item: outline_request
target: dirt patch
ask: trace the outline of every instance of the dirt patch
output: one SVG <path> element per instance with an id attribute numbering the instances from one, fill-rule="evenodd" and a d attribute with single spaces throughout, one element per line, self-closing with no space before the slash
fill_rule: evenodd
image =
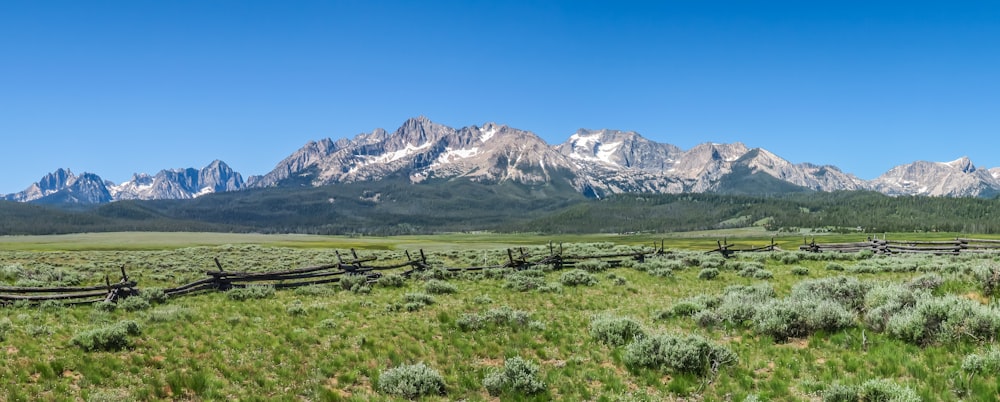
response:
<path id="1" fill-rule="evenodd" d="M 787 342 L 782 346 L 785 346 L 797 349 L 805 349 L 809 347 L 809 343 L 808 339 L 802 338 L 789 338 Z"/>
<path id="2" fill-rule="evenodd" d="M 505 360 L 501 359 L 477 358 L 474 362 L 475 365 L 491 367 L 498 367 L 503 366 Z"/>
<path id="3" fill-rule="evenodd" d="M 17 355 L 19 351 L 19 349 L 13 346 L 8 346 L 5 350 L 7 354 L 13 356 L 13 355 Z"/>
<path id="4" fill-rule="evenodd" d="M 988 299 L 982 295 L 977 292 L 970 292 L 963 295 L 961 296 L 966 298 L 977 302 L 981 304 L 985 305 L 989 304 L 989 299 Z"/>

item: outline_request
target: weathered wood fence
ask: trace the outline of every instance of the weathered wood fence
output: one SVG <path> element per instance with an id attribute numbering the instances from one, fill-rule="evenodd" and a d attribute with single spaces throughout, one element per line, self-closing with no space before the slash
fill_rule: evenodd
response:
<path id="1" fill-rule="evenodd" d="M 121 266 L 121 279 L 116 283 L 111 283 L 109 278 L 105 275 L 105 285 L 85 287 L 16 287 L 0 286 L 0 304 L 9 304 L 20 301 L 38 303 L 50 300 L 57 301 L 67 304 L 89 304 L 102 301 L 114 302 L 119 298 L 137 294 L 137 283 L 127 276 L 124 266 Z"/>
<path id="2" fill-rule="evenodd" d="M 930 241 L 889 240 L 876 238 L 861 242 L 835 243 L 816 243 L 815 238 L 810 242 L 800 246 L 798 250 L 810 252 L 850 252 L 871 251 L 876 254 L 919 254 L 956 255 L 966 253 L 1000 253 L 1000 240 L 964 238 L 957 238 L 953 240 Z"/>
<path id="3" fill-rule="evenodd" d="M 238 271 L 227 271 L 216 257 L 214 261 L 217 270 L 205 272 L 206 277 L 180 286 L 164 289 L 164 294 L 173 297 L 210 290 L 226 291 L 233 288 L 241 288 L 253 285 L 268 285 L 278 289 L 339 282 L 346 276 L 362 276 L 370 283 L 382 277 L 382 271 L 404 269 L 399 274 L 408 278 L 415 273 L 432 269 L 423 250 L 416 257 L 405 251 L 406 261 L 394 264 L 376 265 L 371 263 L 377 260 L 377 256 L 361 257 L 352 248 L 350 257 L 345 257 L 336 251 L 337 263 L 277 271 L 254 272 Z M 123 265 L 121 271 L 122 276 L 119 282 L 112 284 L 106 276 L 106 285 L 87 287 L 0 287 L 0 304 L 11 304 L 19 301 L 38 303 L 51 300 L 71 304 L 87 304 L 101 301 L 116 302 L 120 299 L 138 294 L 137 283 L 129 278 Z M 507 249 L 508 261 L 499 265 L 464 267 L 442 267 L 451 272 L 466 271 L 477 271 L 497 268 L 528 269 L 538 266 L 550 266 L 556 269 L 573 266 L 578 262 L 586 260 L 601 260 L 618 267 L 627 257 L 642 262 L 647 256 L 665 253 L 662 247 L 633 252 L 590 255 L 563 255 L 561 244 L 556 251 L 555 245 L 550 244 L 548 255 L 538 257 L 533 256 L 522 248 L 517 250 Z"/>

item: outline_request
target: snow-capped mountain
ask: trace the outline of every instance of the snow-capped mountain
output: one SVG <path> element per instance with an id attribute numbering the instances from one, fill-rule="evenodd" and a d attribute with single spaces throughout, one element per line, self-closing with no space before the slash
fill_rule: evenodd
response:
<path id="1" fill-rule="evenodd" d="M 255 187 L 271 187 L 288 180 L 317 186 L 330 184 L 381 179 L 388 176 L 405 177 L 415 183 L 437 178 L 465 177 L 482 182 L 496 182 L 509 180 L 529 184 L 550 182 L 558 177 L 568 177 L 579 189 L 586 185 L 567 174 L 576 168 L 567 157 L 556 151 L 535 134 L 493 123 L 456 129 L 432 122 L 423 117 L 408 120 L 392 134 L 380 129 L 371 133 L 361 134 L 349 141 L 334 142 L 329 139 L 309 143 L 281 162 L 269 174 L 248 180 Z"/>
<path id="2" fill-rule="evenodd" d="M 916 162 L 896 167 L 873 181 L 864 181 L 833 166 L 819 166 L 807 163 L 794 164 L 762 148 L 750 148 L 739 142 L 730 144 L 704 143 L 685 151 L 673 145 L 655 142 L 629 131 L 580 129 L 561 144 L 551 146 L 534 133 L 494 123 L 455 129 L 420 117 L 407 120 L 394 132 L 378 129 L 349 138 L 313 140 L 278 163 L 272 171 L 260 176 L 252 176 L 244 184 L 241 175 L 218 160 L 201 169 L 166 169 L 154 175 L 137 174 L 121 185 L 102 181 L 94 174 L 75 175 L 67 169 L 56 170 L 21 192 L 2 197 L 12 201 L 96 203 L 130 199 L 188 199 L 209 193 L 282 186 L 320 186 L 342 183 L 380 180 L 388 177 L 403 178 L 415 184 L 460 178 L 486 183 L 513 182 L 530 185 L 560 184 L 592 197 L 629 192 L 673 193 L 726 191 L 753 192 L 757 186 L 768 186 L 763 192 L 798 191 L 876 190 L 891 195 L 986 196 L 1000 193 L 1000 168 L 979 169 L 966 157 L 950 162 Z"/>
<path id="3" fill-rule="evenodd" d="M 137 199 L 143 200 L 160 199 L 187 199 L 210 193 L 240 190 L 244 187 L 242 176 L 223 162 L 217 160 L 202 169 L 182 169 L 162 170 L 154 176 L 138 173 L 133 175 L 132 179 L 117 185 L 109 181 L 105 181 L 95 174 L 87 173 L 77 176 L 67 169 L 60 169 L 43 177 L 38 183 L 34 183 L 22 192 L 7 195 L 2 198 L 10 201 L 29 202 L 83 204 L 97 204 L 120 200 Z"/>
<path id="4" fill-rule="evenodd" d="M 895 167 L 872 181 L 871 186 L 874 190 L 891 195 L 906 195 L 951 196 L 955 197 L 992 195 L 1000 191 L 1000 168 L 986 169 L 978 169 L 969 158 L 963 157 L 950 162 L 937 162 L 919 161 Z"/>

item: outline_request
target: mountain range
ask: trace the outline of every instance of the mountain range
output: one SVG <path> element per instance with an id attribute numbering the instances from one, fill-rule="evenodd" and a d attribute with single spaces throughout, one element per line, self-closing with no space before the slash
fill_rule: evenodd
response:
<path id="1" fill-rule="evenodd" d="M 600 198 L 619 193 L 727 193 L 770 194 L 814 191 L 871 190 L 894 196 L 911 195 L 962 197 L 985 197 L 1000 194 L 1000 168 L 979 169 L 966 156 L 951 162 L 918 162 L 897 166 L 872 181 L 862 180 L 831 165 L 794 164 L 762 148 L 750 148 L 742 143 L 723 144 L 705 143 L 688 150 L 649 140 L 632 131 L 580 129 L 561 144 L 551 146 L 534 133 L 493 123 L 456 129 L 420 117 L 410 119 L 392 133 L 380 128 L 348 139 L 312 141 L 279 162 L 271 172 L 243 180 L 243 176 L 218 159 L 201 169 L 188 168 L 163 170 L 154 175 L 135 173 L 131 179 L 118 185 L 89 172 L 77 175 L 67 169 L 59 169 L 20 192 L 1 196 L 4 200 L 45 204 L 100 204 L 121 200 L 190 199 L 213 193 L 288 186 L 317 187 L 339 184 L 404 179 L 413 185 L 460 178 L 486 184 L 513 183 L 528 185 L 553 184 L 570 188 L 586 196 Z"/>

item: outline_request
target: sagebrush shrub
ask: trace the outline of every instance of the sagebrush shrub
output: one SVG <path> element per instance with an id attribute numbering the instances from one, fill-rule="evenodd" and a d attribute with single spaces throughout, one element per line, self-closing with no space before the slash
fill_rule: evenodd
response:
<path id="1" fill-rule="evenodd" d="M 684 373 L 703 374 L 716 370 L 722 366 L 733 364 L 737 362 L 737 356 L 728 348 L 716 345 L 701 336 L 692 334 L 684 335 L 660 334 L 637 339 L 626 346 L 622 359 L 626 365 L 632 368 L 646 368 Z"/>
<path id="2" fill-rule="evenodd" d="M 973 268 L 973 274 L 980 286 L 984 295 L 988 296 L 994 296 L 1000 288 L 1000 265 L 991 262 L 982 264 Z"/>
<path id="3" fill-rule="evenodd" d="M 0 341 L 4 341 L 7 335 L 14 329 L 12 321 L 8 317 L 4 317 L 0 319 Z"/>
<path id="4" fill-rule="evenodd" d="M 381 392 L 388 394 L 401 396 L 411 399 L 426 395 L 443 395 L 445 391 L 445 382 L 439 372 L 421 363 L 411 365 L 402 365 L 381 372 L 377 382 L 377 389 Z"/>
<path id="5" fill-rule="evenodd" d="M 598 260 L 584 260 L 586 261 L 581 261 L 575 264 L 575 268 L 587 271 L 588 272 L 601 272 L 606 270 L 610 268 L 610 264 L 604 261 Z"/>
<path id="6" fill-rule="evenodd" d="M 160 304 L 166 302 L 168 297 L 165 292 L 163 288 L 155 287 L 149 287 L 141 290 L 139 294 L 143 297 L 147 299 L 151 303 Z"/>
<path id="7" fill-rule="evenodd" d="M 440 280 L 433 279 L 425 282 L 424 288 L 427 293 L 436 294 L 450 294 L 458 292 L 458 288 L 454 285 L 448 282 Z"/>
<path id="8" fill-rule="evenodd" d="M 578 285 L 590 286 L 595 285 L 600 280 L 587 271 L 580 269 L 574 269 L 563 273 L 560 277 L 560 283 L 566 286 L 580 286 Z"/>
<path id="9" fill-rule="evenodd" d="M 801 266 L 796 266 L 791 268 L 790 272 L 795 275 L 804 276 L 810 275 L 809 274 L 809 269 L 806 268 Z"/>
<path id="10" fill-rule="evenodd" d="M 943 277 L 935 273 L 928 273 L 914 278 L 907 283 L 907 287 L 917 289 L 932 291 L 941 286 L 945 281 Z"/>
<path id="11" fill-rule="evenodd" d="M 918 402 L 922 401 L 919 395 L 912 389 L 898 384 L 888 379 L 872 379 L 860 384 L 858 398 L 863 401 L 911 402 Z"/>
<path id="12" fill-rule="evenodd" d="M 314 285 L 301 286 L 295 288 L 293 293 L 296 295 L 305 296 L 328 296 L 332 295 L 336 293 L 336 288 L 331 286 L 319 284 L 312 284 Z"/>
<path id="13" fill-rule="evenodd" d="M 716 278 L 719 274 L 719 270 L 715 268 L 703 268 L 699 273 L 697 278 L 705 280 L 710 280 Z"/>
<path id="14" fill-rule="evenodd" d="M 921 345 L 937 342 L 948 342 L 966 338 L 981 341 L 993 339 L 1000 328 L 1000 318 L 996 310 L 971 300 L 951 295 L 941 297 L 931 297 L 920 299 L 913 308 L 901 311 L 890 317 L 886 325 L 886 332 L 905 341 Z"/>
<path id="15" fill-rule="evenodd" d="M 191 309 L 178 306 L 173 306 L 169 305 L 167 306 L 162 306 L 149 311 L 148 315 L 148 319 L 153 322 L 169 322 L 181 319 L 187 319 L 194 315 Z"/>
<path id="16" fill-rule="evenodd" d="M 529 271 L 517 271 L 506 276 L 506 281 L 504 285 L 504 288 L 523 292 L 537 289 L 545 285 L 545 278 L 531 274 Z"/>
<path id="17" fill-rule="evenodd" d="M 834 263 L 829 263 L 825 266 L 826 270 L 835 271 L 844 271 L 845 267 L 841 264 L 833 262 Z"/>
<path id="18" fill-rule="evenodd" d="M 828 278 L 806 280 L 799 282 L 792 287 L 791 296 L 799 299 L 817 298 L 835 301 L 850 310 L 856 311 L 862 307 L 865 295 L 871 285 L 862 282 L 854 277 L 839 276 Z"/>
<path id="19" fill-rule="evenodd" d="M 483 384 L 491 396 L 497 396 L 509 393 L 519 393 L 525 395 L 531 395 L 544 392 L 547 385 L 543 382 L 539 373 L 539 366 L 531 361 L 524 359 L 519 356 L 516 356 L 505 360 L 503 368 L 495 368 L 484 378 Z"/>
<path id="20" fill-rule="evenodd" d="M 344 274 L 346 275 L 341 276 L 339 283 L 342 289 L 354 292 L 355 293 L 370 293 L 370 288 L 368 285 L 368 279 L 366 275 Z M 365 288 L 369 288 L 366 292 Z"/>
<path id="21" fill-rule="evenodd" d="M 233 288 L 226 292 L 228 297 L 233 300 L 240 301 L 255 299 L 262 299 L 271 297 L 275 294 L 275 290 L 273 286 L 265 285 L 250 285 L 240 288 Z"/>
<path id="22" fill-rule="evenodd" d="M 660 268 L 657 268 L 647 271 L 651 276 L 658 277 L 673 277 L 674 273 L 672 269 L 664 267 Z"/>
<path id="23" fill-rule="evenodd" d="M 866 294 L 864 301 L 864 309 L 866 313 L 863 320 L 869 328 L 879 332 L 884 331 L 888 320 L 893 316 L 904 310 L 913 308 L 919 299 L 929 297 L 927 293 L 900 284 L 880 283 L 872 286 Z"/>
<path id="24" fill-rule="evenodd" d="M 629 317 L 617 317 L 602 315 L 593 317 L 590 325 L 589 332 L 592 337 L 605 344 L 613 346 L 622 346 L 632 341 L 636 338 L 640 338 L 646 335 L 641 323 Z"/>
<path id="25" fill-rule="evenodd" d="M 396 274 L 388 274 L 383 276 L 377 280 L 377 284 L 382 287 L 395 288 L 404 287 L 406 284 L 406 279 L 402 275 Z"/>
<path id="26" fill-rule="evenodd" d="M 123 349 L 129 347 L 131 344 L 129 337 L 141 334 L 140 328 L 135 321 L 125 320 L 117 323 L 84 331 L 77 334 L 72 338 L 71 342 L 85 351 L 106 350 L 110 351 Z"/>
<path id="27" fill-rule="evenodd" d="M 307 311 L 301 300 L 293 300 L 286 308 L 286 312 L 290 315 L 294 316 L 306 314 Z"/>
<path id="28" fill-rule="evenodd" d="M 404 302 L 409 303 L 416 303 L 424 305 L 431 305 L 435 303 L 435 299 L 433 296 L 423 293 L 414 292 L 412 293 L 408 293 L 404 295 Z"/>
<path id="29" fill-rule="evenodd" d="M 150 302 L 147 298 L 140 294 L 127 297 L 122 300 L 118 303 L 120 308 L 126 311 L 137 311 L 149 309 L 151 305 Z"/>
<path id="30" fill-rule="evenodd" d="M 1000 349 L 994 346 L 982 354 L 970 354 L 965 357 L 961 366 L 961 370 L 974 374 L 996 374 L 1000 373 Z"/>

